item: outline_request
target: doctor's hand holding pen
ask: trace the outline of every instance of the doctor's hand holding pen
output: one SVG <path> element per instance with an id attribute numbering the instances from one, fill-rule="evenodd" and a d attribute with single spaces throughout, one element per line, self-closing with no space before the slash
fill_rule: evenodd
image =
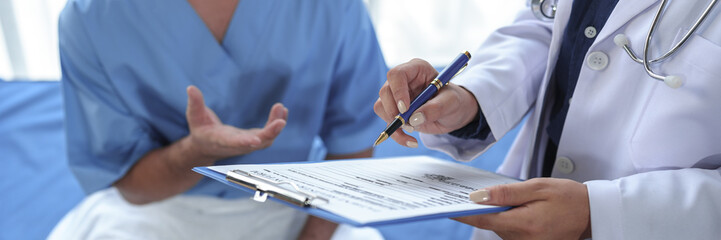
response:
<path id="1" fill-rule="evenodd" d="M 477 102 L 471 93 L 458 85 L 448 84 L 432 98 L 411 114 L 407 122 L 403 125 L 403 129 L 410 132 L 415 131 L 432 134 L 440 134 L 449 132 L 462 127 L 471 122 L 477 114 L 478 110 Z M 387 75 L 387 80 L 379 92 L 380 97 L 374 105 L 374 112 L 387 123 L 391 123 L 397 115 L 405 113 L 410 105 L 412 100 L 422 92 L 438 76 L 438 72 L 426 61 L 419 59 L 414 59 L 390 70 Z M 401 145 L 414 148 L 418 146 L 417 140 L 402 131 L 396 131 L 389 136 Z"/>
<path id="2" fill-rule="evenodd" d="M 587 187 L 583 184 L 572 180 L 552 178 L 536 178 L 523 182 L 496 186 L 471 192 L 469 199 L 480 204 L 503 206 L 517 206 L 509 210 L 498 213 L 461 217 L 453 219 L 473 226 L 493 231 L 504 239 L 579 239 L 591 237 L 590 211 Z M 452 83 L 438 89 L 437 94 L 431 98 L 411 114 L 403 129 L 407 131 L 417 131 L 428 134 L 444 134 L 461 128 L 476 120 L 480 109 L 475 96 L 464 88 Z M 428 62 L 418 59 L 414 59 L 390 70 L 387 75 L 387 80 L 379 92 L 380 96 L 374 106 L 375 113 L 387 122 L 395 121 L 396 115 L 408 111 L 408 103 L 430 85 L 438 74 Z M 390 137 L 400 144 L 409 147 L 417 147 L 417 140 L 402 131 L 391 131 Z"/>

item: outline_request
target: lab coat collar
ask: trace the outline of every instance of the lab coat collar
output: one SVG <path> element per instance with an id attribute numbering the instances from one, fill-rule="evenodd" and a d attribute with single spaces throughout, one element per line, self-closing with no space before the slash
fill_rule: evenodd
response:
<path id="1" fill-rule="evenodd" d="M 609 17 L 606 23 L 601 31 L 597 37 L 596 42 L 600 42 L 604 40 L 610 36 L 615 36 L 614 32 L 626 24 L 632 19 L 639 15 L 643 12 L 648 10 L 655 3 L 660 0 L 619 0 L 615 8 Z"/>

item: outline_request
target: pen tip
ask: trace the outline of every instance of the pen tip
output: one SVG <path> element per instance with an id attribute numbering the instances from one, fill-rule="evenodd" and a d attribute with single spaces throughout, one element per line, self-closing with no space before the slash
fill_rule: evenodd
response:
<path id="1" fill-rule="evenodd" d="M 386 140 L 388 138 L 388 134 L 385 132 L 383 132 L 376 140 L 373 145 L 373 147 L 377 146 L 378 145 L 382 142 Z"/>

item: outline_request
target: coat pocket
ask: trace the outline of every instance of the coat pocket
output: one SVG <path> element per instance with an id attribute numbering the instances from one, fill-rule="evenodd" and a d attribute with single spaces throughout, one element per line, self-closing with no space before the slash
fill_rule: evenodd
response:
<path id="1" fill-rule="evenodd" d="M 695 34 L 678 51 L 673 57 L 662 64 L 652 67 L 658 73 L 665 75 L 676 75 L 684 78 L 684 85 L 677 89 L 672 89 L 660 81 L 653 85 L 653 89 L 646 107 L 631 140 L 631 148 L 635 167 L 641 171 L 692 167 L 702 159 L 721 153 L 721 47 Z M 721 160 L 705 166 L 721 166 Z"/>

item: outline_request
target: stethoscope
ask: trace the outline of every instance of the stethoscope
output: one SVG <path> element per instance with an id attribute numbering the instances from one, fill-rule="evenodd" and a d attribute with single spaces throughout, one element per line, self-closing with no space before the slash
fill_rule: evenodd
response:
<path id="1" fill-rule="evenodd" d="M 648 75 L 653 78 L 663 82 L 671 88 L 678 88 L 683 85 L 684 79 L 676 75 L 669 75 L 665 76 L 655 72 L 650 68 L 650 64 L 660 62 L 666 59 L 676 53 L 705 20 L 709 14 L 711 10 L 716 4 L 717 0 L 712 0 L 701 15 L 690 29 L 686 33 L 681 40 L 666 53 L 655 59 L 648 60 L 648 53 L 649 45 L 661 15 L 667 4 L 667 0 L 662 0 L 651 25 L 647 35 L 643 50 L 643 58 L 638 58 L 636 54 L 629 47 L 630 43 L 628 37 L 624 34 L 619 34 L 614 37 L 614 42 L 617 46 L 622 47 L 632 60 L 643 65 Z M 536 17 L 542 20 L 551 21 L 555 18 L 557 0 L 552 2 L 545 0 L 530 0 L 531 9 Z"/>

